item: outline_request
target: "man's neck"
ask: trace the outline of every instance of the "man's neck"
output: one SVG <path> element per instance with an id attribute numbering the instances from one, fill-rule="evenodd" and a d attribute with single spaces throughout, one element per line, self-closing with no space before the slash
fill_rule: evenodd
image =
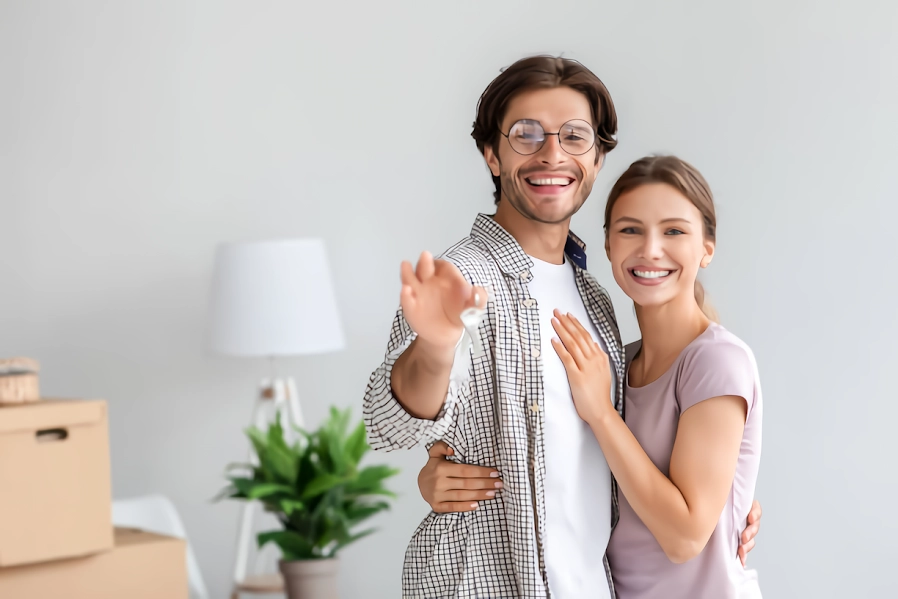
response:
<path id="1" fill-rule="evenodd" d="M 494 219 L 501 226 L 514 237 L 527 255 L 552 264 L 564 264 L 564 251 L 569 232 L 570 218 L 561 223 L 549 224 L 535 221 L 524 216 L 506 201 L 500 201 Z"/>

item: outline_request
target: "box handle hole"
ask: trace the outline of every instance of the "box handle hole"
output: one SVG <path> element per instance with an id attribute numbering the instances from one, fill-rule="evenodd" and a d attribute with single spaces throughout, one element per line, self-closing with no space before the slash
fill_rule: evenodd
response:
<path id="1" fill-rule="evenodd" d="M 56 428 L 52 429 L 39 430 L 36 433 L 37 442 L 42 443 L 60 441 L 65 440 L 68 436 L 68 431 L 63 428 Z"/>

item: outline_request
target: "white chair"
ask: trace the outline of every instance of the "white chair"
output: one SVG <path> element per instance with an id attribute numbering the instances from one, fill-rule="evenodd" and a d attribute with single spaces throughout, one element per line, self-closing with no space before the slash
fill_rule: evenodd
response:
<path id="1" fill-rule="evenodd" d="M 156 533 L 184 539 L 187 543 L 187 566 L 191 599 L 209 599 L 208 592 L 191 546 L 186 535 L 186 531 L 173 503 L 166 496 L 155 494 L 151 495 L 113 501 L 113 525 L 124 527 L 132 527 Z"/>

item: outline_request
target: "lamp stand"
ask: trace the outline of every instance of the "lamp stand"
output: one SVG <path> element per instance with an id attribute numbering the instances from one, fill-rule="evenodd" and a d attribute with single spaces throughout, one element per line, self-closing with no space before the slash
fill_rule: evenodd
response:
<path id="1" fill-rule="evenodd" d="M 243 506 L 238 532 L 237 553 L 234 568 L 234 588 L 230 599 L 238 599 L 241 593 L 267 594 L 272 593 L 284 593 L 284 583 L 280 572 L 247 575 L 247 568 L 251 546 L 254 544 L 253 525 L 260 506 L 258 501 L 246 501 Z M 252 425 L 264 431 L 274 421 L 275 415 L 280 412 L 285 433 L 293 430 L 293 426 L 304 427 L 304 422 L 295 383 L 292 377 L 264 379 L 260 382 L 258 394 L 253 408 Z M 258 460 L 250 445 L 248 463 L 257 464 Z"/>

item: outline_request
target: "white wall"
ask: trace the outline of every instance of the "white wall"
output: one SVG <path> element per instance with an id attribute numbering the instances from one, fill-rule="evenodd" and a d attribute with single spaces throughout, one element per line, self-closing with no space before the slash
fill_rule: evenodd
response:
<path id="1" fill-rule="evenodd" d="M 202 346 L 206 294 L 216 242 L 320 234 L 328 244 L 350 348 L 342 354 L 286 361 L 281 367 L 298 378 L 310 421 L 318 422 L 330 403 L 359 406 L 368 375 L 380 360 L 398 297 L 398 263 L 426 248 L 438 252 L 467 232 L 476 212 L 492 210 L 491 182 L 469 136 L 476 100 L 499 69 L 523 55 L 545 52 L 576 57 L 604 78 L 620 109 L 620 143 L 573 228 L 591 244 L 591 269 L 612 290 L 626 340 L 637 335 L 631 308 L 614 284 L 601 251 L 601 211 L 610 184 L 630 161 L 646 153 L 671 150 L 695 163 L 710 180 L 719 201 L 719 255 L 705 283 L 727 326 L 750 342 L 759 360 L 766 399 L 764 457 L 758 491 L 766 512 L 752 564 L 760 569 L 765 598 L 883 596 L 891 589 L 895 539 L 894 366 L 898 360 L 894 277 L 898 142 L 898 5 L 888 0 L 850 2 L 587 2 L 569 3 L 481 2 L 187 2 L 5 2 L 0 13 L 0 355 L 30 355 L 42 360 L 44 391 L 56 395 L 109 399 L 115 495 L 163 492 L 175 499 L 215 597 L 226 597 L 238 506 L 208 502 L 222 485 L 222 466 L 245 455 L 242 434 L 257 378 L 267 372 L 265 363 L 208 356 Z M 385 531 L 346 550 L 342 582 L 345 597 L 396 597 L 404 544 L 427 510 L 414 485 L 424 451 L 374 457 L 404 467 L 396 509 L 379 520 Z"/>

